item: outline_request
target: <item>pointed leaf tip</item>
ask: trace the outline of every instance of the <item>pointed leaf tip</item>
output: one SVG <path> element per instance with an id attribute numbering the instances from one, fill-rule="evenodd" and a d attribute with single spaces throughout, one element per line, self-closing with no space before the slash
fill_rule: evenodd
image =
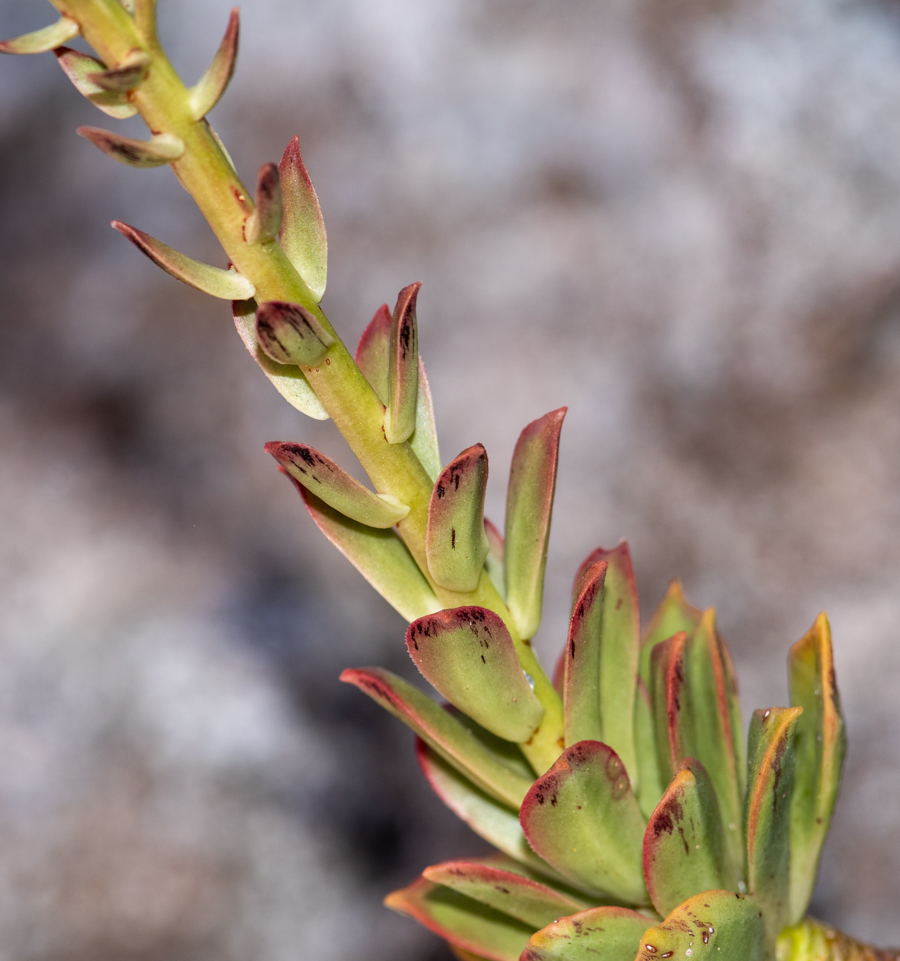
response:
<path id="1" fill-rule="evenodd" d="M 318 303 L 326 290 L 327 271 L 327 239 L 324 222 L 316 193 L 300 152 L 299 137 L 294 137 L 286 149 L 279 165 L 280 180 L 283 197 L 283 214 L 279 238 L 284 253 L 312 292 Z"/>
<path id="2" fill-rule="evenodd" d="M 484 520 L 484 504 L 488 475 L 488 458 L 483 445 L 477 444 L 464 451 L 445 468 L 436 481 L 429 503 L 426 538 L 426 557 L 429 570 L 436 583 L 449 590 L 460 592 L 471 592 L 477 587 L 489 549 Z"/>
<path id="3" fill-rule="evenodd" d="M 73 39 L 80 34 L 80 28 L 77 22 L 63 15 L 58 21 L 51 25 L 18 37 L 6 40 L 0 42 L 0 53 L 15 54 L 38 54 L 53 50 Z"/>
<path id="4" fill-rule="evenodd" d="M 126 165 L 141 168 L 155 167 L 170 163 L 180 158 L 184 151 L 184 142 L 170 134 L 155 135 L 148 141 L 124 137 L 104 129 L 87 126 L 77 128 L 77 133 L 91 142 L 110 157 Z"/>
<path id="5" fill-rule="evenodd" d="M 601 559 L 589 567 L 576 587 L 566 646 L 561 660 L 564 713 L 565 743 L 568 747 L 583 740 L 602 741 L 600 683 L 601 676 L 601 621 L 604 605 L 604 584 L 609 563 Z"/>
<path id="6" fill-rule="evenodd" d="M 408 515 L 409 507 L 400 503 L 396 498 L 371 492 L 323 454 L 308 445 L 297 443 L 271 442 L 265 445 L 265 449 L 290 476 L 335 510 L 358 523 L 378 529 L 391 528 Z"/>
<path id="7" fill-rule="evenodd" d="M 144 51 L 134 51 L 121 62 L 116 68 L 94 72 L 89 75 L 88 79 L 104 90 L 111 93 L 124 94 L 138 86 L 146 78 L 151 61 L 151 57 Z"/>
<path id="8" fill-rule="evenodd" d="M 416 620 L 407 630 L 406 641 L 409 654 L 424 677 L 446 698 L 462 712 L 499 737 L 520 743 L 528 740 L 543 717 L 544 709 L 533 692 L 519 663 L 511 637 L 501 618 L 490 610 L 479 607 L 462 607 L 444 611 Z"/>
<path id="9" fill-rule="evenodd" d="M 146 233 L 119 221 L 113 221 L 111 225 L 128 239 L 151 260 L 171 275 L 182 282 L 214 297 L 229 300 L 246 300 L 253 297 L 255 288 L 247 278 L 237 272 L 213 267 L 190 258 Z"/>
<path id="10" fill-rule="evenodd" d="M 103 112 L 117 119 L 125 119 L 137 114 L 137 108 L 122 95 L 106 90 L 91 79 L 95 74 L 104 70 L 104 65 L 97 59 L 74 49 L 62 46 L 54 50 L 57 61 L 77 90 Z"/>
<path id="11" fill-rule="evenodd" d="M 267 301 L 260 304 L 257 312 L 256 331 L 259 344 L 268 356 L 279 364 L 290 365 L 313 365 L 319 362 L 327 350 L 334 342 L 334 338 L 323 326 L 313 314 L 301 305 L 277 301 Z"/>
<path id="12" fill-rule="evenodd" d="M 541 619 L 544 576 L 558 461 L 559 435 L 567 408 L 560 408 L 534 421 L 523 430 L 514 449 L 507 495 L 505 533 L 505 569 L 507 604 L 522 639 L 531 639 L 537 631 Z"/>
<path id="13" fill-rule="evenodd" d="M 422 284 L 417 282 L 401 290 L 393 312 L 389 348 L 388 385 L 388 403 L 386 407 L 384 424 L 386 437 L 389 443 L 395 444 L 408 441 L 416 428 L 416 410 L 418 391 L 418 373 L 419 365 L 416 308 L 417 296 Z"/>
<path id="14" fill-rule="evenodd" d="M 256 205 L 254 212 L 247 219 L 244 232 L 246 241 L 252 244 L 269 242 L 275 239 L 280 228 L 282 216 L 282 197 L 277 166 L 271 162 L 261 166 L 258 176 L 255 201 Z"/>
<path id="15" fill-rule="evenodd" d="M 229 20 L 224 37 L 209 67 L 201 79 L 189 92 L 189 103 L 193 118 L 198 121 L 213 109 L 227 88 L 233 75 L 237 60 L 239 36 L 239 7 L 233 7 L 230 13 Z"/>

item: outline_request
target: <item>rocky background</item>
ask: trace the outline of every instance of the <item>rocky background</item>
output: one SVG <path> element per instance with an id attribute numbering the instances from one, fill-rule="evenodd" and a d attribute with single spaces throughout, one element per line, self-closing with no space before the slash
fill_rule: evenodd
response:
<path id="1" fill-rule="evenodd" d="M 830 613 L 851 744 L 846 779 L 813 910 L 859 937 L 900 944 L 900 287 L 900 9 L 894 0 L 256 0 L 243 11 L 242 59 L 227 98 L 211 117 L 248 181 L 298 133 L 326 215 L 331 252 L 326 311 L 351 343 L 379 304 L 419 278 L 421 346 L 433 386 L 445 459 L 480 440 L 493 458 L 488 513 L 501 520 L 506 470 L 518 430 L 544 411 L 568 403 L 540 650 L 549 662 L 564 638 L 570 578 L 588 550 L 629 537 L 647 611 L 677 574 L 698 606 L 716 605 L 740 672 L 745 710 L 786 701 L 784 654 L 823 607 Z M 430 934 L 380 908 L 381 896 L 436 859 L 481 851 L 481 842 L 444 810 L 417 775 L 409 732 L 336 679 L 341 667 L 380 663 L 413 676 L 402 649 L 402 623 L 319 535 L 261 447 L 267 439 L 305 439 L 349 464 L 341 439 L 287 407 L 246 357 L 226 308 L 159 273 L 106 225 L 120 217 L 195 255 L 222 263 L 214 241 L 169 172 L 120 168 L 73 134 L 78 123 L 105 123 L 46 56 L 0 62 L 0 929 L 1 961 L 345 961 L 437 961 L 449 956 Z M 205 69 L 227 21 L 227 0 L 159 0 L 165 43 L 189 83 Z M 10 35 L 48 23 L 53 11 L 34 0 L 3 0 L 0 33 Z"/>

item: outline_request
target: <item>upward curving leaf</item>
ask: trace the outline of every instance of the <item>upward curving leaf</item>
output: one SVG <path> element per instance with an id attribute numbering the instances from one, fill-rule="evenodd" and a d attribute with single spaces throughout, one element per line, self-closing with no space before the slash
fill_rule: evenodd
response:
<path id="1" fill-rule="evenodd" d="M 641 642 L 640 675 L 646 684 L 650 684 L 650 657 L 654 646 L 681 631 L 685 631 L 689 635 L 693 633 L 701 618 L 703 612 L 688 603 L 685 598 L 681 582 L 676 579 L 669 584 L 665 595 L 656 610 L 643 635 Z"/>
<path id="2" fill-rule="evenodd" d="M 429 571 L 435 582 L 446 589 L 463 593 L 475 590 L 481 575 L 489 548 L 484 523 L 484 504 L 488 475 L 488 458 L 483 445 L 477 444 L 464 451 L 445 468 L 436 481 L 429 504 L 425 547 Z"/>
<path id="3" fill-rule="evenodd" d="M 63 15 L 53 24 L 21 36 L 0 42 L 0 53 L 15 54 L 38 54 L 53 50 L 73 39 L 80 34 L 80 28 L 77 22 Z"/>
<path id="4" fill-rule="evenodd" d="M 804 915 L 813 891 L 822 847 L 828 831 L 838 792 L 846 747 L 846 733 L 835 675 L 829 622 L 825 614 L 821 613 L 808 633 L 791 648 L 788 662 L 791 705 L 804 709 L 796 726 L 794 786 L 791 805 L 790 842 L 790 923 L 796 924 Z"/>
<path id="5" fill-rule="evenodd" d="M 246 221 L 244 231 L 247 242 L 252 244 L 269 242 L 274 240 L 280 228 L 282 217 L 282 196 L 277 165 L 270 163 L 262 165 L 258 174 L 254 211 Z"/>
<path id="6" fill-rule="evenodd" d="M 103 69 L 93 73 L 88 77 L 92 82 L 108 92 L 123 95 L 140 85 L 146 77 L 151 63 L 151 57 L 144 51 L 139 50 L 130 52 L 114 69 Z"/>
<path id="7" fill-rule="evenodd" d="M 583 740 L 601 741 L 603 737 L 600 694 L 601 658 L 601 623 L 604 599 L 604 586 L 608 565 L 607 561 L 599 560 L 590 566 L 578 580 L 572 610 L 566 647 L 563 656 L 563 693 L 565 742 L 567 747 Z"/>
<path id="8" fill-rule="evenodd" d="M 231 10 L 228 23 L 224 37 L 208 69 L 200 80 L 189 92 L 189 106 L 194 120 L 201 120 L 213 109 L 225 91 L 233 75 L 237 59 L 239 36 L 239 8 L 235 7 Z"/>
<path id="9" fill-rule="evenodd" d="M 762 708 L 754 712 L 749 732 L 748 755 L 750 770 L 746 808 L 747 880 L 749 893 L 763 908 L 766 929 L 770 947 L 774 947 L 775 941 L 790 918 L 790 818 L 795 755 L 794 750 L 794 733 L 803 708 Z"/>
<path id="10" fill-rule="evenodd" d="M 489 731 L 505 740 L 522 743 L 529 739 L 544 715 L 544 709 L 529 685 L 518 660 L 512 639 L 502 619 L 492 611 L 479 607 L 463 607 L 444 611 L 418 619 L 407 630 L 406 641 L 409 654 L 424 677 L 451 703 Z"/>
<path id="11" fill-rule="evenodd" d="M 328 332 L 313 314 L 301 305 L 278 301 L 267 301 L 259 305 L 256 318 L 256 333 L 259 344 L 268 356 L 278 364 L 289 365 L 315 365 L 320 361 L 335 338 Z"/>
<path id="12" fill-rule="evenodd" d="M 253 284 L 245 277 L 237 272 L 219 269 L 190 258 L 146 233 L 119 221 L 113 221 L 111 225 L 128 239 L 151 260 L 172 276 L 186 284 L 212 296 L 228 300 L 244 300 L 252 297 L 255 291 Z"/>
<path id="13" fill-rule="evenodd" d="M 651 920 L 648 916 L 632 910 L 620 907 L 603 906 L 591 908 L 569 916 L 560 918 L 533 935 L 519 961 L 633 961 L 642 936 Z"/>
<path id="14" fill-rule="evenodd" d="M 416 408 L 418 392 L 418 375 L 419 365 L 416 302 L 421 283 L 414 283 L 401 290 L 392 317 L 389 345 L 388 372 L 388 400 L 385 411 L 384 431 L 387 441 L 393 444 L 402 443 L 410 439 L 416 427 Z"/>
<path id="15" fill-rule="evenodd" d="M 106 114 L 117 119 L 125 119 L 137 114 L 137 108 L 121 94 L 108 91 L 91 79 L 94 74 L 104 69 L 104 65 L 96 58 L 67 47 L 63 46 L 54 50 L 58 63 L 79 92 Z"/>
<path id="16" fill-rule="evenodd" d="M 156 134 L 148 141 L 128 138 L 100 128 L 81 126 L 76 132 L 90 141 L 102 151 L 112 158 L 125 165 L 140 168 L 146 168 L 162 166 L 180 158 L 184 151 L 184 142 L 172 134 Z"/>
<path id="17" fill-rule="evenodd" d="M 283 213 L 279 239 L 285 254 L 303 279 L 318 303 L 324 294 L 327 275 L 327 240 L 324 222 L 316 193 L 301 155 L 298 137 L 294 137 L 286 148 L 279 166 L 280 182 L 283 198 Z"/>
<path id="18" fill-rule="evenodd" d="M 507 494 L 504 555 L 507 604 L 518 632 L 523 639 L 531 639 L 540 626 L 544 576 L 558 461 L 559 434 L 567 408 L 560 408 L 531 423 L 522 431 L 514 451 Z"/>

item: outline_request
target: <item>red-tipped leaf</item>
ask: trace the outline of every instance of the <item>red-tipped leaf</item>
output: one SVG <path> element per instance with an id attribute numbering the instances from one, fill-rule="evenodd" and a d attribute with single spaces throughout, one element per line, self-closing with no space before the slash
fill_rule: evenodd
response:
<path id="1" fill-rule="evenodd" d="M 68 42 L 80 34 L 80 28 L 77 22 L 63 15 L 54 23 L 48 26 L 15 38 L 0 41 L 0 53 L 15 54 L 38 54 L 53 50 Z"/>
<path id="2" fill-rule="evenodd" d="M 418 371 L 419 367 L 416 304 L 420 283 L 414 283 L 401 290 L 392 317 L 389 345 L 388 374 L 388 401 L 385 414 L 385 435 L 389 443 L 402 443 L 410 439 L 416 426 L 416 406 L 418 391 Z"/>
<path id="3" fill-rule="evenodd" d="M 311 312 L 301 305 L 278 301 L 267 301 L 259 305 L 256 322 L 256 334 L 259 345 L 272 360 L 282 365 L 315 365 L 323 358 L 327 350 L 334 342 L 334 338 Z"/>
<path id="4" fill-rule="evenodd" d="M 228 23 L 224 37 L 210 65 L 200 80 L 189 92 L 189 103 L 192 115 L 195 120 L 200 120 L 213 109 L 227 88 L 233 75 L 237 60 L 239 36 L 239 8 L 235 7 L 231 10 Z"/>
<path id="5" fill-rule="evenodd" d="M 603 740 L 600 693 L 601 663 L 601 623 L 603 611 L 604 587 L 608 564 L 605 560 L 599 560 L 588 568 L 579 579 L 570 620 L 567 643 L 563 658 L 563 690 L 565 742 L 568 747 L 582 740 Z"/>
<path id="6" fill-rule="evenodd" d="M 92 75 L 104 69 L 104 65 L 97 59 L 74 49 L 63 46 L 53 50 L 58 63 L 79 92 L 106 114 L 117 119 L 125 119 L 137 114 L 137 108 L 121 94 L 109 92 L 91 79 Z"/>
<path id="7" fill-rule="evenodd" d="M 300 152 L 298 137 L 294 137 L 286 148 L 279 166 L 280 181 L 283 198 L 283 214 L 279 239 L 283 250 L 318 302 L 325 292 L 327 275 L 327 238 L 323 219 L 317 196 Z"/>
<path id="8" fill-rule="evenodd" d="M 652 919 L 645 915 L 623 907 L 602 906 L 589 909 L 554 921 L 531 937 L 519 961 L 633 961 L 642 936 Z"/>
<path id="9" fill-rule="evenodd" d="M 184 151 L 184 142 L 172 134 L 155 135 L 148 141 L 130 138 L 99 128 L 88 126 L 82 126 L 75 131 L 81 136 L 89 140 L 102 151 L 119 162 L 132 167 L 143 168 L 162 166 L 180 158 Z M 244 293 L 243 297 L 252 296 Z"/>
<path id="10" fill-rule="evenodd" d="M 275 239 L 280 228 L 282 216 L 282 197 L 277 166 L 272 163 L 262 164 L 258 175 L 254 211 L 246 221 L 244 232 L 246 241 L 252 244 L 269 242 Z"/>

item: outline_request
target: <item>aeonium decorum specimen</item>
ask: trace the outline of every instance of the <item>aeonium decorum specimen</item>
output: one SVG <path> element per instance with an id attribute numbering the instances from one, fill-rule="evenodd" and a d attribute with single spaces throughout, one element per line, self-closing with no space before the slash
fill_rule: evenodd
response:
<path id="1" fill-rule="evenodd" d="M 228 255 L 226 268 L 201 263 L 134 227 L 115 221 L 115 227 L 173 277 L 230 302 L 238 333 L 257 364 L 288 403 L 314 419 L 332 418 L 371 479 L 372 490 L 302 441 L 274 442 L 266 447 L 298 489 L 315 524 L 410 623 L 406 643 L 417 668 L 446 704 L 381 668 L 349 670 L 342 675 L 413 729 L 421 768 L 440 798 L 498 851 L 493 857 L 436 864 L 386 902 L 440 934 L 462 961 L 644 961 L 694 959 L 809 961 L 899 958 L 900 953 L 876 951 L 805 917 L 837 793 L 846 745 L 826 615 L 790 650 L 787 706 L 757 710 L 745 735 L 732 663 L 711 612 L 689 606 L 675 581 L 643 631 L 628 545 L 591 553 L 575 576 L 568 637 L 551 681 L 529 643 L 539 625 L 563 408 L 549 413 L 524 428 L 511 461 L 503 534 L 483 516 L 489 454 L 476 442 L 444 466 L 440 456 L 431 396 L 418 349 L 416 283 L 401 291 L 394 309 L 379 308 L 352 357 L 319 305 L 326 285 L 327 249 L 324 221 L 295 137 L 279 163 L 261 165 L 255 191 L 247 191 L 206 116 L 226 90 L 238 55 L 238 11 L 233 14 L 208 72 L 192 88 L 184 85 L 158 43 L 154 0 L 52 0 L 61 18 L 49 28 L 0 44 L 0 52 L 53 53 L 78 91 L 114 120 L 140 114 L 153 134 L 142 141 L 90 126 L 79 132 L 113 159 L 137 168 L 170 165 L 205 217 Z M 95 57 L 65 46 L 80 34 L 94 50 Z"/>

